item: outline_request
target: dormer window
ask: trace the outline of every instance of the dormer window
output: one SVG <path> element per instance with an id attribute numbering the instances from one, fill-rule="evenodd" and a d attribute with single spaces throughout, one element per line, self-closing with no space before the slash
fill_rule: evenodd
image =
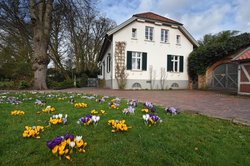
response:
<path id="1" fill-rule="evenodd" d="M 132 28 L 132 38 L 135 39 L 137 38 L 137 29 L 136 28 Z"/>
<path id="2" fill-rule="evenodd" d="M 153 29 L 155 28 L 147 26 L 145 28 L 145 39 L 151 41 L 153 41 Z"/>

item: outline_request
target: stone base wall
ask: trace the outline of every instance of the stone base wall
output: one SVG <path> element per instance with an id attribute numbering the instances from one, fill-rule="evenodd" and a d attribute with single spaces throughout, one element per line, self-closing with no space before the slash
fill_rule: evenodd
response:
<path id="1" fill-rule="evenodd" d="M 127 83 L 125 89 L 149 89 L 147 90 L 154 89 L 160 89 L 164 90 L 171 89 L 188 89 L 188 85 L 189 81 L 187 80 L 165 80 L 164 85 L 162 81 L 160 80 L 154 80 L 150 82 L 149 80 L 140 80 L 130 79 L 126 81 L 128 82 Z M 115 80 L 106 80 L 106 88 L 118 89 L 117 81 Z"/>

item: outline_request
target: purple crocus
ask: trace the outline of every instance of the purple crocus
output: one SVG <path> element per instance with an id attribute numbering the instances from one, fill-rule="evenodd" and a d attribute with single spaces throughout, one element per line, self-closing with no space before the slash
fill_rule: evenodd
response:
<path id="1" fill-rule="evenodd" d="M 74 140 L 74 136 L 68 133 L 64 135 L 64 138 L 67 140 L 69 137 L 72 142 Z"/>
<path id="2" fill-rule="evenodd" d="M 152 109 L 153 108 L 153 104 L 150 102 L 146 102 L 144 103 L 144 107 L 146 107 L 148 109 Z"/>
<path id="3" fill-rule="evenodd" d="M 172 114 L 172 115 L 176 115 L 177 114 L 177 110 L 173 107 L 169 107 L 165 109 L 166 112 Z"/>
<path id="4" fill-rule="evenodd" d="M 152 113 L 155 113 L 156 112 L 156 108 L 154 107 L 152 107 L 151 110 Z"/>
<path id="5" fill-rule="evenodd" d="M 63 138 L 60 136 L 59 136 L 55 138 L 51 141 L 47 141 L 47 146 L 52 150 L 55 146 L 60 144 L 62 142 Z"/>
<path id="6" fill-rule="evenodd" d="M 160 120 L 160 119 L 157 115 L 151 114 L 150 113 L 150 118 L 154 121 L 156 122 Z"/>
<path id="7" fill-rule="evenodd" d="M 47 143 L 46 143 L 48 147 L 52 150 L 56 145 L 54 141 L 47 141 Z"/>

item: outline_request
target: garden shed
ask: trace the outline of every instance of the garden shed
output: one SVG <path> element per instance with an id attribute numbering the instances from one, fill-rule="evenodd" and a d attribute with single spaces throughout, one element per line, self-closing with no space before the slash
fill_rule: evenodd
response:
<path id="1" fill-rule="evenodd" d="M 239 50 L 234 54 L 226 57 L 220 60 L 219 60 L 208 67 L 204 75 L 199 75 L 198 78 L 198 87 L 201 88 L 207 88 L 213 90 L 220 90 L 228 92 L 234 92 L 239 94 L 250 95 L 250 47 L 247 47 L 247 48 Z"/>

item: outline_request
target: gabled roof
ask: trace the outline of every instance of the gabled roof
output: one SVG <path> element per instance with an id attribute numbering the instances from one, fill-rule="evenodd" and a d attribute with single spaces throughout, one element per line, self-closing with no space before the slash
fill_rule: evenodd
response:
<path id="1" fill-rule="evenodd" d="M 250 61 L 250 47 L 247 48 L 241 52 L 236 56 L 231 60 L 233 61 L 246 61 L 246 60 Z"/>
<path id="2" fill-rule="evenodd" d="M 135 17 L 147 19 L 158 21 L 159 21 L 172 24 L 175 24 L 184 25 L 174 20 L 161 16 L 151 12 L 144 12 L 146 13 L 141 13 L 133 15 Z"/>

